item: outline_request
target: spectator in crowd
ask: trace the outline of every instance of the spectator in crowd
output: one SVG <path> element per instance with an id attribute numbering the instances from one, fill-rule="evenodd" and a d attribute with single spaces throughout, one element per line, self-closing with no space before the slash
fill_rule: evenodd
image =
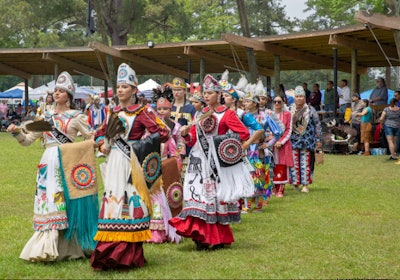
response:
<path id="1" fill-rule="evenodd" d="M 36 111 L 34 107 L 32 106 L 28 106 L 28 110 L 25 117 L 27 119 L 31 119 L 35 117 L 36 113 Z"/>
<path id="2" fill-rule="evenodd" d="M 348 83 L 346 79 L 342 79 L 340 82 L 341 91 L 339 95 L 339 112 L 342 114 L 344 114 L 346 110 L 346 109 L 351 107 L 351 99 L 350 88 L 348 87 Z"/>
<path id="3" fill-rule="evenodd" d="M 383 105 L 387 104 L 388 98 L 388 90 L 386 86 L 385 81 L 384 79 L 380 77 L 381 78 L 376 79 L 376 85 L 377 85 L 373 91 L 372 92 L 369 99 L 370 104 L 377 105 Z"/>
<path id="4" fill-rule="evenodd" d="M 23 110 L 25 109 L 23 107 L 20 102 L 17 106 L 16 110 L 15 111 L 18 117 L 21 118 L 22 118 L 23 114 Z"/>
<path id="5" fill-rule="evenodd" d="M 313 91 L 311 92 L 309 100 L 309 104 L 314 107 L 315 110 L 320 111 L 321 109 L 321 104 L 322 94 L 320 90 L 320 87 L 318 83 L 315 83 L 313 86 Z"/>
<path id="6" fill-rule="evenodd" d="M 307 101 L 309 100 L 311 92 L 308 88 L 308 85 L 305 81 L 302 85 L 303 88 L 305 92 L 306 96 L 306 102 L 308 103 Z"/>
<path id="7" fill-rule="evenodd" d="M 394 93 L 394 97 L 396 100 L 396 104 L 399 108 L 400 106 L 400 90 L 396 90 Z"/>
<path id="8" fill-rule="evenodd" d="M 388 142 L 389 149 L 390 153 L 390 157 L 389 160 L 398 160 L 395 151 L 397 142 L 397 138 L 398 132 L 400 128 L 400 108 L 396 104 L 396 99 L 392 98 L 390 101 L 390 105 L 383 110 L 380 120 L 381 130 L 384 129 L 385 135 Z"/>
<path id="9" fill-rule="evenodd" d="M 370 150 L 370 143 L 373 139 L 372 125 L 373 119 L 373 115 L 372 110 L 369 106 L 369 102 L 368 99 L 364 99 L 361 101 L 362 107 L 362 112 L 360 113 L 356 113 L 356 116 L 360 116 L 361 118 L 361 128 L 360 126 L 361 135 L 360 140 L 362 141 L 360 142 L 364 144 L 364 156 L 368 156 L 371 155 Z"/>
<path id="10" fill-rule="evenodd" d="M 336 96 L 336 91 L 334 87 L 332 86 L 334 85 L 333 81 L 328 81 L 327 83 L 327 87 L 324 93 L 324 110 L 328 112 L 332 112 L 334 113 L 329 115 L 332 117 L 333 117 L 335 112 Z"/>
<path id="11" fill-rule="evenodd" d="M 349 154 L 354 154 L 358 153 L 358 146 L 360 142 L 360 131 L 361 117 L 357 114 L 362 112 L 362 103 L 360 99 L 360 94 L 356 93 L 352 95 L 352 110 L 350 122 L 351 122 L 351 126 L 357 131 L 357 135 L 353 141 L 353 145 L 352 149 Z"/>
<path id="12" fill-rule="evenodd" d="M 20 117 L 13 108 L 9 108 L 8 110 L 7 117 L 8 122 L 10 123 L 21 119 Z"/>
<path id="13" fill-rule="evenodd" d="M 303 187 L 301 191 L 307 193 L 309 192 L 308 186 L 312 184 L 315 149 L 323 148 L 320 140 L 322 133 L 321 126 L 318 114 L 313 107 L 306 104 L 306 98 L 304 88 L 298 85 L 295 89 L 295 104 L 291 107 L 292 121 L 292 128 L 291 141 L 293 152 L 294 166 L 290 168 L 290 181 L 297 191 L 301 184 Z"/>
<path id="14" fill-rule="evenodd" d="M 394 98 L 396 99 L 396 103 L 399 108 L 400 106 L 400 90 L 396 90 L 394 93 Z M 396 153 L 399 154 L 400 152 L 400 131 L 399 129 L 397 136 Z M 400 160 L 399 163 L 400 165 Z"/>
<path id="15" fill-rule="evenodd" d="M 0 104 L 0 112 L 4 118 L 6 118 L 8 109 L 7 102 L 7 100 L 2 100 L 2 102 Z"/>

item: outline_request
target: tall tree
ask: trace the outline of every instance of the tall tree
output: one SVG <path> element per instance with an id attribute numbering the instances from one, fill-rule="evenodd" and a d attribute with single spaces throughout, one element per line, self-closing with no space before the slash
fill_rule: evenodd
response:
<path id="1" fill-rule="evenodd" d="M 281 6 L 281 0 L 245 0 L 248 12 L 249 25 L 251 36 L 263 36 L 279 34 L 292 32 L 294 27 L 295 22 L 287 18 L 285 11 L 285 6 Z"/>
<path id="2" fill-rule="evenodd" d="M 103 29 L 110 38 L 111 45 L 126 45 L 127 43 L 128 34 L 131 32 L 133 24 L 136 19 L 140 18 L 140 14 L 138 12 L 139 5 L 141 1 L 127 0 L 93 0 L 94 5 L 101 23 L 105 28 Z"/>
<path id="3" fill-rule="evenodd" d="M 305 31 L 314 30 L 328 29 L 340 27 L 351 24 L 355 24 L 354 17 L 355 11 L 364 10 L 371 12 L 384 12 L 386 8 L 385 0 L 365 0 L 361 1 L 357 0 L 309 0 L 305 3 L 307 7 L 304 12 L 313 12 L 307 19 L 302 21 L 301 25 L 301 29 Z"/>
<path id="4" fill-rule="evenodd" d="M 84 45 L 84 38 L 82 35 L 84 31 L 85 21 L 85 0 L 70 0 L 72 1 L 56 0 L 51 1 L 45 0 L 26 1 L 20 0 L 0 0 L 0 36 L 2 39 L 0 43 L 0 47 L 49 47 L 72 46 Z"/>

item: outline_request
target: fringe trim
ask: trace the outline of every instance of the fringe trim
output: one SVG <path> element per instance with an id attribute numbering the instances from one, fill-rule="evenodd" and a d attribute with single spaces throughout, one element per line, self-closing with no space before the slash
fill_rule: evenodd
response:
<path id="1" fill-rule="evenodd" d="M 217 153 L 215 147 L 214 141 L 209 141 L 211 154 L 209 156 L 208 161 L 209 167 L 211 164 L 211 159 L 213 156 L 216 167 L 219 179 L 220 182 L 217 182 L 217 199 L 220 201 L 224 201 L 226 202 L 239 200 L 240 198 L 245 197 L 252 196 L 254 193 L 254 183 L 250 173 L 243 162 L 237 164 L 229 167 L 221 167 L 219 163 Z"/>
<path id="2" fill-rule="evenodd" d="M 94 237 L 94 240 L 104 242 L 129 242 L 133 243 L 140 242 L 144 242 L 147 240 L 152 238 L 151 232 L 148 228 L 148 230 L 146 230 L 135 232 L 122 232 L 98 231 Z"/>
<path id="3" fill-rule="evenodd" d="M 214 224 L 218 223 L 223 225 L 227 225 L 233 223 L 239 223 L 241 222 L 241 218 L 240 213 L 236 213 L 234 214 L 230 213 L 225 215 L 209 215 L 205 212 L 197 209 L 189 209 L 185 210 L 181 210 L 183 211 L 177 216 L 181 219 L 185 219 L 189 217 L 195 217 L 205 221 L 208 224 Z"/>
<path id="4" fill-rule="evenodd" d="M 88 196 L 78 199 L 71 200 L 67 201 L 67 210 L 68 222 L 69 226 L 65 233 L 65 239 L 70 240 L 76 237 L 77 241 L 81 245 L 82 249 L 89 249 L 93 250 L 97 244 L 93 239 L 97 231 L 98 212 L 98 195 L 97 194 Z"/>
<path id="5" fill-rule="evenodd" d="M 67 211 L 68 223 L 68 227 L 65 232 L 65 238 L 69 240 L 76 238 L 82 249 L 89 249 L 93 250 L 97 243 L 93 240 L 93 236 L 96 234 L 99 209 L 97 193 L 95 194 L 72 200 L 70 196 L 64 170 L 61 159 L 61 150 L 58 148 L 58 154 L 60 165 L 61 183 L 63 188 Z"/>

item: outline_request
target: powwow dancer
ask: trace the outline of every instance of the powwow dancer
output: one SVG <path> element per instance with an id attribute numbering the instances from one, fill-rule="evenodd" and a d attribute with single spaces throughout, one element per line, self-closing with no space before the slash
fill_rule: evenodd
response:
<path id="1" fill-rule="evenodd" d="M 196 250 L 206 250 L 212 245 L 211 249 L 221 248 L 234 242 L 233 234 L 229 224 L 233 222 L 241 222 L 240 215 L 237 205 L 237 201 L 240 197 L 253 195 L 254 187 L 250 174 L 241 160 L 242 154 L 242 147 L 240 142 L 249 139 L 249 133 L 246 128 L 237 117 L 235 112 L 220 104 L 221 90 L 217 80 L 210 75 L 206 75 L 203 85 L 204 93 L 204 99 L 208 106 L 203 109 L 203 114 L 192 127 L 182 126 L 181 133 L 188 145 L 193 147 L 190 153 L 188 166 L 184 182 L 184 207 L 180 214 L 169 221 L 177 230 L 178 234 L 191 238 L 196 244 Z M 230 129 L 234 134 L 225 135 Z M 243 147 L 247 148 L 248 142 L 244 142 Z"/>
<path id="2" fill-rule="evenodd" d="M 33 143 L 38 138 L 43 137 L 45 149 L 38 167 L 34 205 L 33 227 L 35 232 L 22 251 L 20 257 L 25 260 L 35 262 L 46 262 L 80 258 L 85 256 L 83 250 L 92 250 L 95 244 L 93 238 L 96 231 L 96 223 L 98 212 L 97 183 L 96 179 L 94 149 L 94 141 L 90 140 L 72 144 L 79 131 L 87 139 L 93 139 L 93 134 L 87 122 L 87 117 L 79 110 L 75 110 L 75 104 L 73 98 L 75 91 L 74 83 L 71 76 L 66 72 L 62 72 L 57 79 L 53 96 L 56 105 L 54 109 L 45 110 L 38 120 L 26 127 L 30 132 L 26 133 L 13 124 L 7 128 L 22 146 L 27 146 Z M 81 215 L 81 211 L 85 211 L 85 215 Z"/>
<path id="3" fill-rule="evenodd" d="M 172 103 L 171 117 L 174 121 L 178 122 L 181 126 L 186 125 L 193 120 L 196 110 L 192 104 L 191 104 L 187 98 L 187 86 L 185 81 L 181 78 L 175 77 L 172 82 L 172 91 L 174 99 Z M 186 147 L 186 152 L 184 156 L 182 156 L 182 179 L 184 176 L 184 170 L 186 170 L 187 162 L 187 156 L 190 151 L 190 147 Z"/>
<path id="4" fill-rule="evenodd" d="M 259 104 L 259 99 L 252 90 L 252 86 L 248 85 L 245 98 L 245 107 L 247 112 L 260 123 L 264 130 L 264 134 L 259 144 L 251 144 L 247 152 L 247 157 L 255 170 L 252 174 L 255 188 L 255 192 L 252 197 L 244 198 L 244 204 L 242 208 L 242 213 L 247 213 L 252 207 L 252 203 L 254 203 L 254 211 L 261 211 L 263 206 L 271 194 L 272 185 L 271 174 L 271 157 L 272 155 L 271 150 L 281 132 L 280 128 L 270 116 L 258 110 Z"/>
<path id="5" fill-rule="evenodd" d="M 303 187 L 301 191 L 306 193 L 309 192 L 308 186 L 312 183 L 312 169 L 311 154 L 315 149 L 323 146 L 320 141 L 321 137 L 321 124 L 317 113 L 313 107 L 306 104 L 305 92 L 302 86 L 297 86 L 295 89 L 295 104 L 291 107 L 292 121 L 292 128 L 291 141 L 293 153 L 294 166 L 290 168 L 290 183 L 298 190 L 301 184 Z"/>
<path id="6" fill-rule="evenodd" d="M 124 63 L 119 66 L 117 77 L 117 93 L 120 103 L 114 108 L 107 121 L 98 129 L 95 138 L 99 146 L 99 151 L 107 155 L 107 160 L 104 179 L 104 196 L 110 194 L 110 199 L 103 199 L 98 224 L 98 231 L 94 239 L 98 241 L 90 262 L 93 269 L 98 270 L 116 269 L 125 270 L 135 267 L 142 267 L 146 262 L 142 246 L 143 242 L 151 238 L 149 226 L 152 207 L 148 187 L 159 187 L 161 179 L 160 173 L 161 165 L 161 160 L 159 152 L 160 141 L 165 142 L 168 138 L 169 130 L 165 125 L 155 114 L 153 109 L 134 103 L 132 98 L 137 92 L 137 80 L 135 72 L 131 67 Z M 152 135 L 142 140 L 145 130 L 149 131 Z"/>
<path id="7" fill-rule="evenodd" d="M 152 237 L 146 242 L 157 243 L 161 243 L 169 241 L 178 243 L 182 239 L 176 232 L 175 228 L 169 225 L 168 220 L 177 215 L 182 208 L 183 200 L 183 194 L 180 174 L 181 162 L 181 153 L 185 154 L 185 145 L 184 140 L 180 134 L 180 124 L 170 119 L 171 108 L 172 106 L 169 100 L 163 97 L 162 92 L 158 97 L 156 104 L 157 114 L 171 130 L 172 134 L 166 142 L 161 144 L 162 168 L 163 188 L 152 190 L 151 195 L 153 209 L 153 213 L 151 217 L 150 226 Z M 165 192 L 168 194 L 168 200 L 165 193 Z"/>
<path id="8" fill-rule="evenodd" d="M 279 120 L 281 124 L 283 124 L 282 130 L 283 132 L 281 136 L 274 145 L 273 151 L 274 157 L 273 180 L 274 185 L 273 188 L 273 193 L 275 193 L 277 197 L 284 197 L 284 192 L 285 184 L 289 182 L 290 175 L 289 170 L 290 167 L 293 167 L 293 162 L 292 147 L 290 139 L 292 131 L 292 116 L 290 112 L 285 109 L 285 105 L 282 98 L 280 96 L 276 96 L 273 100 L 274 106 L 274 114 Z"/>

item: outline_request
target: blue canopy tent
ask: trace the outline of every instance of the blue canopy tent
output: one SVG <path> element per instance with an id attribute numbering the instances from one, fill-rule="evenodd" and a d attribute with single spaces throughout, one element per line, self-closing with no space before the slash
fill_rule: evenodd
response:
<path id="1" fill-rule="evenodd" d="M 361 93 L 360 94 L 361 99 L 368 99 L 369 101 L 369 98 L 373 90 L 374 89 L 371 89 L 367 90 Z M 394 91 L 390 89 L 388 89 L 388 105 L 390 101 L 394 96 Z"/>
<path id="2" fill-rule="evenodd" d="M 0 98 L 17 99 L 22 99 L 23 97 L 24 91 L 20 89 L 14 89 L 12 90 L 11 90 L 0 93 Z"/>

